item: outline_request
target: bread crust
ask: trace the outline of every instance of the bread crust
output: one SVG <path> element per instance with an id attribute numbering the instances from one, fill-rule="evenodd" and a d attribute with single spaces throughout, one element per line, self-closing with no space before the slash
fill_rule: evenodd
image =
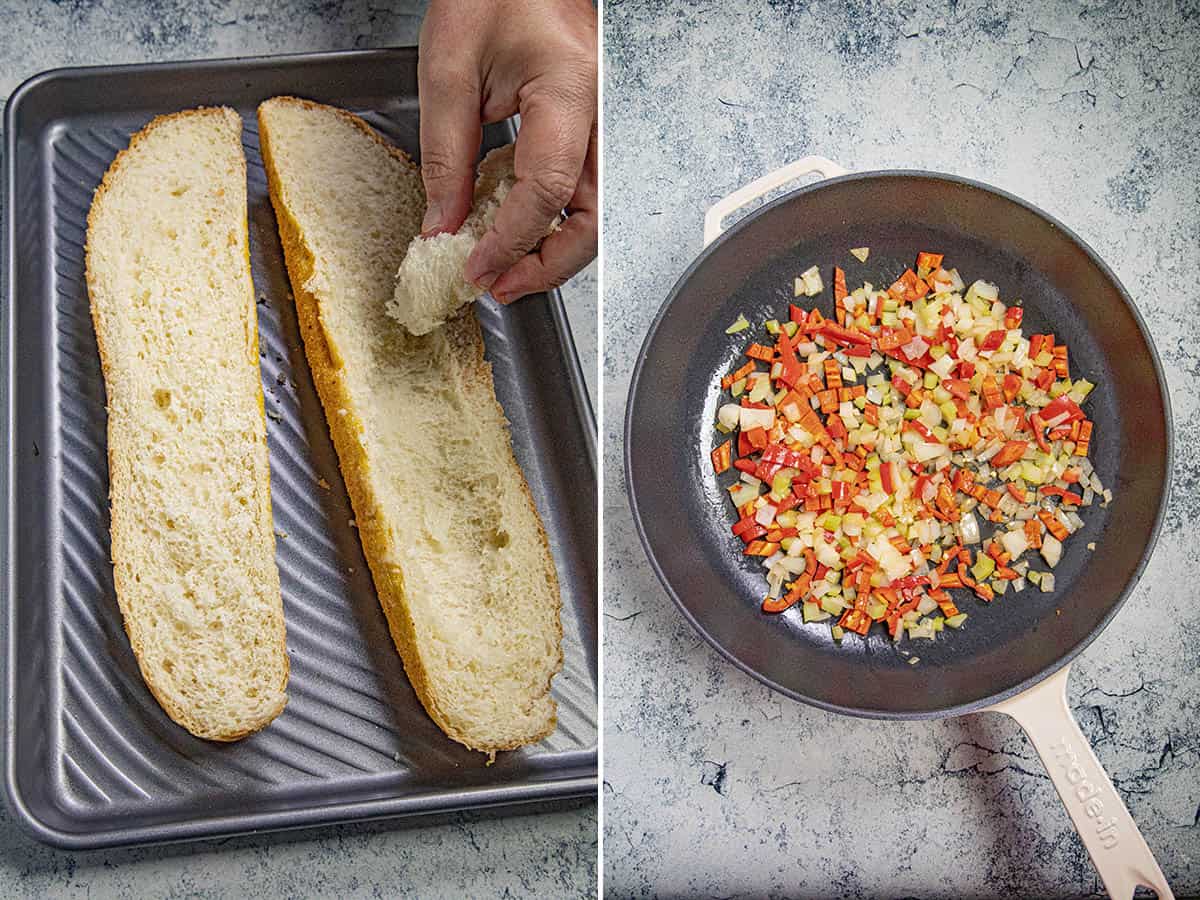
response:
<path id="1" fill-rule="evenodd" d="M 512 741 L 477 742 L 452 724 L 438 703 L 419 650 L 415 626 L 405 600 L 403 572 L 389 559 L 395 559 L 386 516 L 381 512 L 366 475 L 370 463 L 358 436 L 362 429 L 341 374 L 336 348 L 321 321 L 319 300 L 306 287 L 315 267 L 315 259 L 283 196 L 283 187 L 272 156 L 270 131 L 262 110 L 268 103 L 291 104 L 336 115 L 365 134 L 400 163 L 416 172 L 418 168 L 405 153 L 384 140 L 362 119 L 343 110 L 296 97 L 275 97 L 259 106 L 258 117 L 261 149 L 308 362 L 320 397 L 355 516 L 364 551 L 393 640 L 414 690 L 431 718 L 452 739 L 473 750 L 489 753 L 514 749 L 544 739 L 556 730 L 556 711 L 545 728 Z M 447 326 L 449 338 L 469 365 L 470 374 L 484 384 L 496 404 L 490 364 L 486 363 L 481 332 L 472 311 L 466 310 Z M 525 500 L 533 513 L 544 552 L 545 575 L 556 597 L 560 596 L 558 578 L 544 527 L 523 475 L 520 480 Z M 561 599 L 556 614 L 558 659 L 546 682 L 543 696 L 550 695 L 552 678 L 562 667 Z M 520 472 L 512 453 L 510 440 L 508 446 L 515 470 Z"/>
<path id="2" fill-rule="evenodd" d="M 85 279 L 102 372 L 106 385 L 110 382 L 112 363 L 96 301 L 96 285 L 92 262 L 92 236 L 95 219 L 124 164 L 142 142 L 160 126 L 190 117 L 219 116 L 227 120 L 230 115 L 236 118 L 240 129 L 242 120 L 235 110 L 228 107 L 199 107 L 174 113 L 157 116 L 132 136 L 127 148 L 120 150 L 106 171 L 94 194 L 87 218 L 87 238 L 85 242 Z M 185 708 L 173 702 L 160 687 L 153 671 L 147 668 L 143 658 L 143 647 L 130 628 L 130 614 L 124 599 L 128 586 L 122 570 L 114 565 L 114 586 L 125 630 L 147 688 L 171 719 L 198 737 L 219 742 L 237 741 L 264 728 L 282 712 L 288 700 L 285 692 L 290 672 L 290 661 L 286 648 L 286 625 L 281 639 L 282 679 L 279 688 L 282 698 L 279 705 L 243 729 L 231 732 L 210 732 L 194 719 Z M 247 361 L 253 366 L 258 386 L 257 400 L 265 449 L 266 422 L 264 398 L 259 370 L 259 349 L 256 306 L 250 272 L 248 209 L 241 218 L 241 234 L 244 251 L 247 288 L 244 320 L 247 339 Z M 268 464 L 261 485 L 263 500 L 258 511 L 261 526 L 269 542 L 272 560 L 276 551 L 270 495 L 270 473 Z M 110 482 L 110 534 L 115 535 L 124 512 L 123 505 L 113 502 L 114 496 Z M 114 471 L 112 436 L 111 407 L 106 406 L 108 438 L 107 459 L 110 473 Z M 244 151 L 241 155 L 243 181 L 247 178 Z M 283 619 L 282 600 L 280 596 L 279 615 Z"/>

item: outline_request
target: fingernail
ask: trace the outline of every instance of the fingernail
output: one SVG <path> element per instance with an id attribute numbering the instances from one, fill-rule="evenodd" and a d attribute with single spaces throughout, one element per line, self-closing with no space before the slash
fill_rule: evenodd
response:
<path id="1" fill-rule="evenodd" d="M 490 289 L 498 278 L 500 273 L 496 272 L 486 272 L 472 280 L 476 285 L 486 290 Z"/>
<path id="2" fill-rule="evenodd" d="M 431 203 L 427 208 L 422 223 L 422 234 L 427 236 L 431 233 L 440 229 L 442 220 L 442 210 L 440 204 L 436 203 Z"/>

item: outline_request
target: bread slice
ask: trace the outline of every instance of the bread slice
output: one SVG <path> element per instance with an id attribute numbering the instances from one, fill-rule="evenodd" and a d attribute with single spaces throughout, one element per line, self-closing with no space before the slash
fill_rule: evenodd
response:
<path id="1" fill-rule="evenodd" d="M 209 108 L 158 117 L 138 133 L 110 166 L 95 194 L 87 220 L 86 277 L 107 393 L 112 558 L 118 604 L 145 682 L 170 717 L 199 737 L 222 741 L 237 740 L 265 726 L 283 710 L 289 669 L 279 577 L 276 566 L 255 306 L 248 251 L 246 171 L 239 114 L 228 108 Z"/>
<path id="2" fill-rule="evenodd" d="M 404 155 L 349 112 L 282 96 L 264 102 L 258 111 L 261 144 L 307 356 L 326 414 L 380 602 L 413 687 L 432 718 L 453 739 L 481 752 L 510 749 L 539 740 L 553 731 L 557 717 L 550 681 L 562 666 L 560 602 L 556 572 L 542 526 L 512 453 L 506 420 L 497 402 L 478 324 L 469 311 L 423 337 L 413 336 L 384 313 L 398 265 L 421 224 L 425 204 L 419 171 Z"/>
<path id="3" fill-rule="evenodd" d="M 409 245 L 396 274 L 394 295 L 387 303 L 387 312 L 415 335 L 426 334 L 449 319 L 465 305 L 477 299 L 484 291 L 464 278 L 465 264 L 475 246 L 492 225 L 500 206 L 516 182 L 514 167 L 514 145 L 510 144 L 490 151 L 480 163 L 474 193 L 472 209 L 463 225 L 455 234 L 443 233 L 429 238 L 415 237 Z M 548 226 L 547 235 L 557 228 L 560 220 L 557 216 Z"/>

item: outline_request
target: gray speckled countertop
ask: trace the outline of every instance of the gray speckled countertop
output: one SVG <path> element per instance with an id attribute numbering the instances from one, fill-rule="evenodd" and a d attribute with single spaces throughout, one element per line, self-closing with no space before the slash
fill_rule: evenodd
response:
<path id="1" fill-rule="evenodd" d="M 605 886 L 611 896 L 1078 896 L 1099 893 L 1099 881 L 1037 757 L 1014 723 L 993 714 L 932 722 L 883 723 L 829 715 L 778 696 L 726 663 L 691 630 L 652 575 L 630 521 L 621 462 L 621 433 L 630 372 L 649 323 L 675 280 L 700 250 L 704 209 L 732 190 L 806 153 L 826 155 L 852 169 L 922 167 L 976 178 L 1024 196 L 1076 230 L 1112 267 L 1137 301 L 1163 358 L 1174 408 L 1178 457 L 1167 524 L 1143 579 L 1117 619 L 1074 665 L 1069 695 L 1076 714 L 1179 896 L 1200 894 L 1200 637 L 1193 586 L 1200 580 L 1200 459 L 1200 329 L 1195 296 L 1200 277 L 1200 69 L 1194 64 L 1200 13 L 1195 1 L 1136 3 L 899 2 L 793 3 L 780 0 L 750 10 L 730 4 L 612 4 L 606 13 L 605 510 Z"/>
<path id="2" fill-rule="evenodd" d="M 597 805 L 587 801 L 540 808 L 518 815 L 458 814 L 415 827 L 380 823 L 135 850 L 65 853 L 41 845 L 26 836 L 0 808 L 0 897 L 336 897 L 593 896 L 596 889 Z M 54 67 L 396 46 L 416 43 L 423 4 L 319 3 L 302 0 L 266 4 L 245 2 L 155 2 L 123 4 L 110 1 L 56 4 L 0 2 L 5 34 L 0 43 L 0 100 L 30 75 Z M 594 266 L 563 288 L 575 338 L 593 398 L 596 394 L 596 282 Z"/>

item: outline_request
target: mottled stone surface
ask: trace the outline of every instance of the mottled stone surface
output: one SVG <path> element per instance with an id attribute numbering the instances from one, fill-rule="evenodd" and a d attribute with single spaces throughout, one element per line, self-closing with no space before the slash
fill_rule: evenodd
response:
<path id="1" fill-rule="evenodd" d="M 1014 723 L 992 714 L 939 722 L 879 723 L 824 714 L 772 693 L 725 662 L 692 631 L 655 580 L 632 529 L 619 453 L 626 394 L 637 350 L 661 301 L 700 248 L 703 213 L 714 201 L 760 175 L 805 154 L 824 154 L 853 169 L 924 167 L 980 179 L 1029 199 L 1077 230 L 1113 268 L 1136 299 L 1162 355 L 1174 404 L 1178 460 L 1168 523 L 1144 577 L 1121 614 L 1074 666 L 1069 695 L 1077 716 L 1180 897 L 1200 894 L 1200 636 L 1193 587 L 1199 579 L 1200 324 L 1195 297 L 1200 275 L 1200 70 L 1194 62 L 1200 15 L 1196 2 L 982 3 L 779 3 L 748 10 L 733 4 L 612 4 L 606 16 L 605 509 L 605 885 L 612 896 L 1078 896 L 1098 893 L 1101 885 L 1039 761 Z"/>
<path id="2" fill-rule="evenodd" d="M 596 804 L 575 802 L 512 816 L 465 814 L 443 817 L 422 828 L 381 823 L 127 851 L 64 853 L 31 841 L 0 809 L 0 897 L 336 897 L 593 896 L 596 889 Z M 280 3 L 208 2 L 77 3 L 0 3 L 0 98 L 6 98 L 27 76 L 54 67 L 396 46 L 416 43 L 423 4 L 284 2 Z M 593 397 L 596 393 L 596 282 L 594 266 L 564 288 L 575 339 Z"/>

